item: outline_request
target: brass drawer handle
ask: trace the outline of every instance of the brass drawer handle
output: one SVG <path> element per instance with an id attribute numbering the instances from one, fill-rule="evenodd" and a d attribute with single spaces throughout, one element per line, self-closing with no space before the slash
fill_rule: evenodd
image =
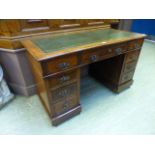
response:
<path id="1" fill-rule="evenodd" d="M 129 56 L 129 60 L 134 60 L 134 57 L 133 56 Z"/>
<path id="2" fill-rule="evenodd" d="M 140 44 L 136 43 L 135 42 L 134 46 L 136 49 L 140 48 Z"/>
<path id="3" fill-rule="evenodd" d="M 130 55 L 129 60 L 134 61 L 136 61 L 138 58 L 135 56 L 131 56 Z"/>
<path id="4" fill-rule="evenodd" d="M 63 110 L 67 110 L 69 107 L 69 105 L 66 101 L 63 106 Z"/>
<path id="5" fill-rule="evenodd" d="M 127 75 L 123 78 L 126 80 L 130 77 Z"/>
<path id="6" fill-rule="evenodd" d="M 109 50 L 108 48 L 108 52 L 111 53 L 112 51 L 111 47 Z"/>
<path id="7" fill-rule="evenodd" d="M 115 50 L 117 55 L 123 54 L 122 53 L 122 48 L 116 48 Z"/>
<path id="8" fill-rule="evenodd" d="M 60 82 L 64 82 L 69 80 L 70 78 L 70 76 L 63 76 L 60 78 Z"/>
<path id="9" fill-rule="evenodd" d="M 61 63 L 59 65 L 60 70 L 61 69 L 67 69 L 69 67 L 69 63 L 65 62 Z"/>
<path id="10" fill-rule="evenodd" d="M 129 65 L 125 68 L 129 69 L 132 69 L 132 66 Z"/>
<path id="11" fill-rule="evenodd" d="M 69 93 L 70 92 L 66 89 L 64 90 L 63 90 L 59 92 L 59 96 L 64 97 L 68 95 Z"/>
<path id="12" fill-rule="evenodd" d="M 127 66 L 126 66 L 125 70 L 128 71 L 135 69 L 134 68 L 134 66 L 129 65 Z"/>
<path id="13" fill-rule="evenodd" d="M 97 55 L 92 55 L 91 57 L 90 55 L 90 60 L 93 62 L 97 61 Z"/>

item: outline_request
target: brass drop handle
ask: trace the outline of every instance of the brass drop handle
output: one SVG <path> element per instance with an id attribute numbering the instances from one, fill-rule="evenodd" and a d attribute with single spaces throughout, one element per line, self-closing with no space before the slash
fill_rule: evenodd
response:
<path id="1" fill-rule="evenodd" d="M 69 63 L 65 62 L 61 63 L 59 65 L 60 70 L 61 69 L 67 69 L 69 67 Z"/>
<path id="2" fill-rule="evenodd" d="M 67 110 L 69 106 L 70 105 L 66 102 L 65 104 L 64 102 L 63 109 L 63 110 Z"/>
<path id="3" fill-rule="evenodd" d="M 133 56 L 129 56 L 129 60 L 133 60 Z"/>
<path id="4" fill-rule="evenodd" d="M 116 48 L 115 50 L 117 55 L 123 54 L 122 53 L 122 48 Z"/>
<path id="5" fill-rule="evenodd" d="M 97 61 L 97 55 L 91 55 L 90 58 L 91 61 L 93 62 Z"/>
<path id="6" fill-rule="evenodd" d="M 60 82 L 64 82 L 69 80 L 70 78 L 70 76 L 63 76 L 60 78 Z"/>
<path id="7" fill-rule="evenodd" d="M 124 77 L 125 80 L 129 79 L 128 78 L 128 75 Z"/>
<path id="8" fill-rule="evenodd" d="M 68 93 L 69 93 L 67 89 L 66 89 L 64 90 L 63 90 L 59 92 L 59 96 L 63 97 L 68 95 Z"/>
<path id="9" fill-rule="evenodd" d="M 135 42 L 134 46 L 136 49 L 140 48 L 140 44 L 136 43 Z"/>
<path id="10" fill-rule="evenodd" d="M 132 69 L 132 67 L 133 66 L 129 65 L 125 68 L 130 69 Z"/>
<path id="11" fill-rule="evenodd" d="M 112 51 L 111 47 L 110 49 L 109 47 L 108 52 L 111 53 Z"/>

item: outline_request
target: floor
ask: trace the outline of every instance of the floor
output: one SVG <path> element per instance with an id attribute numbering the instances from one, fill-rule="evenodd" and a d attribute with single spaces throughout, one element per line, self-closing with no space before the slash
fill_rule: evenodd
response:
<path id="1" fill-rule="evenodd" d="M 81 114 L 60 125 L 56 127 L 51 126 L 51 123 L 49 118 L 40 102 L 40 101 L 36 95 L 28 98 L 27 97 L 17 96 L 10 104 L 0 111 L 0 134 L 57 134 L 61 135 L 66 134 L 155 134 L 155 43 L 145 41 L 139 61 L 134 78 L 134 83 L 131 88 L 119 94 L 115 94 L 113 93 L 102 85 L 92 79 L 93 78 L 88 77 L 82 80 L 81 89 L 81 102 L 83 109 Z"/>

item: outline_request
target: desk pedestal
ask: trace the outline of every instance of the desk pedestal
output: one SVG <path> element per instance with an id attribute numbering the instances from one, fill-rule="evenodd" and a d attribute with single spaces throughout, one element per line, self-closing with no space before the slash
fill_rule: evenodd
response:
<path id="1" fill-rule="evenodd" d="M 102 83 L 110 89 L 116 93 L 118 93 L 130 87 L 130 86 L 133 82 L 133 77 L 138 59 L 139 53 L 140 51 L 138 50 L 136 51 L 131 51 L 131 52 L 120 55 L 106 60 L 91 64 L 89 68 L 89 74 L 97 80 Z M 134 60 L 133 58 L 134 56 Z M 132 60 L 129 60 L 130 59 Z"/>

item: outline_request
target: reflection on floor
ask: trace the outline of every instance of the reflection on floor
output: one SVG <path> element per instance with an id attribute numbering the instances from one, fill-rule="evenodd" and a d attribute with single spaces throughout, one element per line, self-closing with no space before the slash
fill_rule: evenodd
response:
<path id="1" fill-rule="evenodd" d="M 106 88 L 102 85 L 89 77 L 85 78 L 82 82 L 81 87 L 81 102 L 83 109 L 81 114 L 69 120 L 57 127 L 51 126 L 50 120 L 36 95 L 28 98 L 24 97 L 18 96 L 6 107 L 0 111 L 0 134 L 155 134 L 155 43 L 145 41 L 140 58 L 136 71 L 134 78 L 134 83 L 131 88 L 117 95 L 113 93 Z"/>

